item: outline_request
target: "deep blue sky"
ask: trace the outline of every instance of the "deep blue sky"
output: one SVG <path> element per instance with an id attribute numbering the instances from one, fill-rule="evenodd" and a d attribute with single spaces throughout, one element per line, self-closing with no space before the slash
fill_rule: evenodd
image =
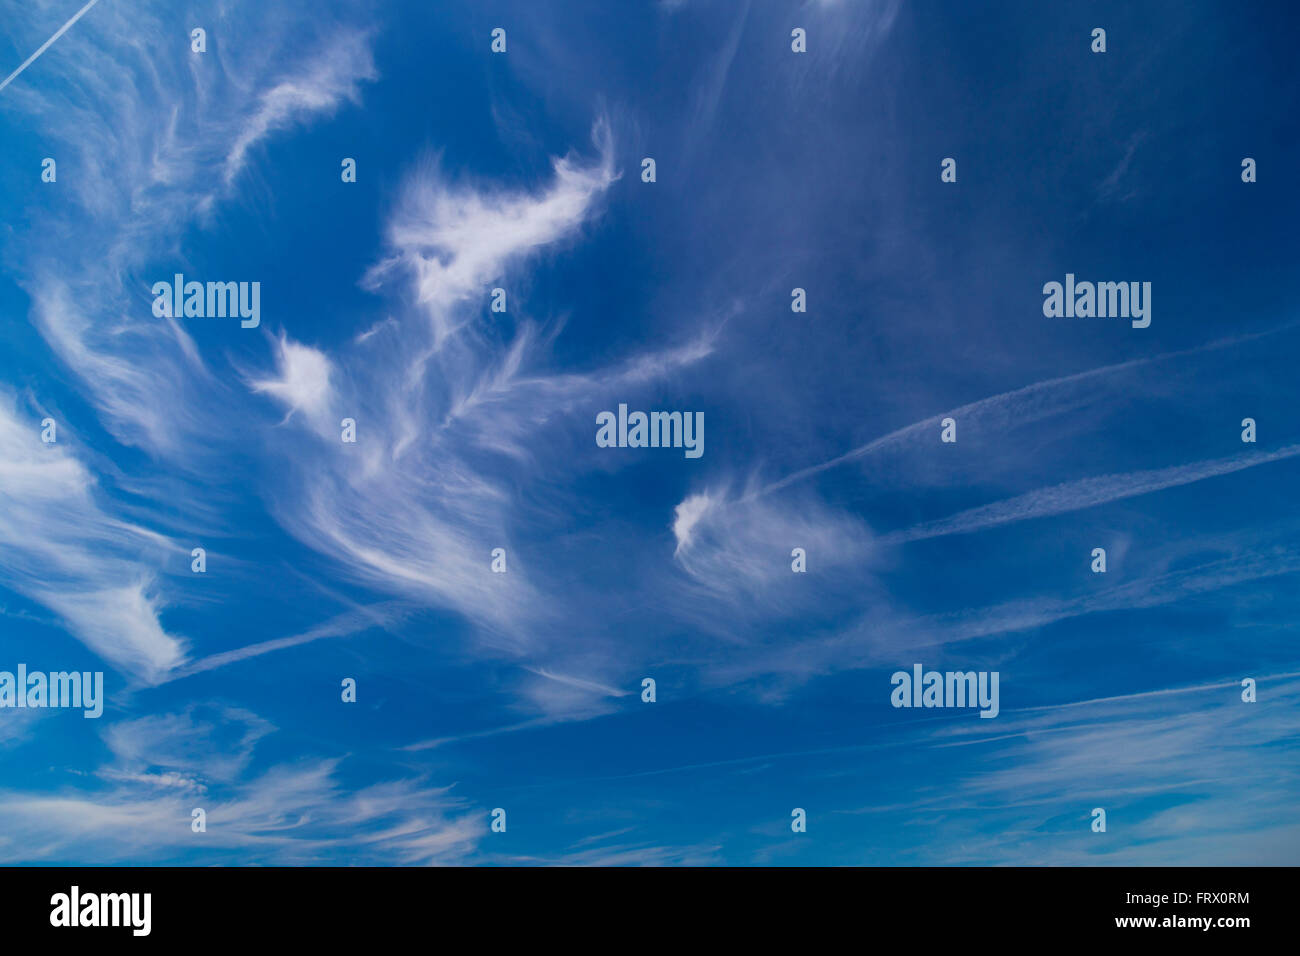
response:
<path id="1" fill-rule="evenodd" d="M 666 0 L 361 4 L 140 4 L 101 0 L 0 93 L 0 670 L 104 670 L 109 700 L 99 721 L 72 711 L 0 711 L 0 861 L 26 863 L 1296 864 L 1300 859 L 1297 457 L 1297 15 L 1290 4 Z M 926 668 L 999 671 L 1001 714 L 891 708 L 891 673 Z M 179 271 L 196 280 L 261 282 L 261 327 L 218 318 L 156 319 L 149 288 Z M 595 446 L 595 416 L 618 407 L 704 412 L 705 453 Z M 1082 280 L 1151 282 L 1153 321 L 1044 317 L 1042 286 L 1069 273 Z M 77 1 L 0 2 L 0 73 L 8 75 L 80 9 Z M 58 421 L 58 444 L 40 443 L 44 417 Z M 507 313 L 489 311 L 492 288 L 507 289 Z M 190 572 L 190 548 L 203 546 L 208 572 Z M 808 573 L 791 573 L 793 547 L 807 549 Z M 942 158 L 957 159 L 957 183 L 940 182 Z M 952 416 L 959 440 L 940 443 L 940 419 Z M 207 53 L 190 51 L 191 28 L 207 30 Z M 357 444 L 339 441 L 344 417 L 357 420 Z M 807 54 L 790 51 L 792 28 L 807 30 Z M 490 52 L 492 28 L 507 30 L 507 53 Z M 340 181 L 342 158 L 357 159 L 357 183 Z M 1107 809 L 1107 833 L 1090 831 L 1092 808 Z M 1106 574 L 1089 571 L 1094 547 L 1107 549 Z M 507 810 L 507 832 L 488 831 L 494 807 Z M 792 288 L 807 290 L 808 312 L 790 311 Z M 1241 701 L 1242 678 L 1258 680 L 1258 702 Z M 790 832 L 794 807 L 808 811 L 807 833 Z M 1107 30 L 1107 52 L 1090 52 L 1092 28 Z M 640 181 L 644 156 L 657 160 L 657 183 Z M 207 810 L 207 833 L 191 832 L 192 808 Z M 1257 160 L 1258 182 L 1242 183 L 1242 158 Z"/>

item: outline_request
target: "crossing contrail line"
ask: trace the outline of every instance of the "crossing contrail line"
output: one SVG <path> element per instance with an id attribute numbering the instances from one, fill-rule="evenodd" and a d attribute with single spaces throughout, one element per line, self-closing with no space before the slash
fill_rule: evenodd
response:
<path id="1" fill-rule="evenodd" d="M 90 0 L 86 4 L 14 71 L 0 83 L 1 92 L 9 83 L 19 75 L 90 9 L 96 4 L 99 0 Z"/>

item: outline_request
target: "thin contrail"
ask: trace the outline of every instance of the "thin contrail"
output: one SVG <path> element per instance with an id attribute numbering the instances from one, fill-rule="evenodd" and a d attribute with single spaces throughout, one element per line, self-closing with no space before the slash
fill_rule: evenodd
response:
<path id="1" fill-rule="evenodd" d="M 954 515 L 883 535 L 878 540 L 883 543 L 896 544 L 935 537 L 976 532 L 1000 525 L 1076 511 L 1232 473 L 1262 464 L 1300 456 L 1300 444 L 1293 444 L 1268 453 L 1248 453 L 1226 458 L 1200 461 L 1150 470 L 1090 477 L 1035 490 L 1021 495 L 964 511 Z"/>
<path id="2" fill-rule="evenodd" d="M 8 84 L 20 74 L 92 7 L 96 4 L 99 0 L 90 0 L 86 4 L 12 73 L 0 83 L 1 92 Z"/>
<path id="3" fill-rule="evenodd" d="M 1267 330 L 1230 337 L 1175 351 L 1121 362 L 1035 383 L 972 402 L 947 412 L 941 412 L 921 421 L 903 427 L 831 459 L 799 470 L 743 496 L 739 502 L 746 503 L 809 477 L 920 434 L 937 425 L 946 413 L 955 417 L 1040 394 L 1050 394 L 1060 386 L 1079 383 L 1151 364 L 1244 343 L 1295 328 L 1300 322 L 1293 320 Z"/>

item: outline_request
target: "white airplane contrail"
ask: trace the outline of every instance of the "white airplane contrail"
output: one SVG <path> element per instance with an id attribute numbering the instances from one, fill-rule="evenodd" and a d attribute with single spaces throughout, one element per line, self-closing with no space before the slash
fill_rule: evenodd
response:
<path id="1" fill-rule="evenodd" d="M 26 60 L 14 71 L 0 83 L 1 92 L 8 84 L 20 74 L 88 11 L 96 4 L 99 0 L 90 0 Z"/>

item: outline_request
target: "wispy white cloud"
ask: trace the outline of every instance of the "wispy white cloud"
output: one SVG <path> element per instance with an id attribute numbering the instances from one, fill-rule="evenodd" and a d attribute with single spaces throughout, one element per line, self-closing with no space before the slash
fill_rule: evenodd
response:
<path id="1" fill-rule="evenodd" d="M 370 48 L 370 39 L 365 33 L 345 32 L 331 37 L 327 45 L 308 61 L 303 72 L 283 78 L 258 98 L 256 105 L 242 122 L 223 164 L 225 183 L 229 185 L 244 166 L 250 149 L 274 132 L 304 118 L 328 115 L 343 101 L 360 102 L 360 83 L 377 78 Z"/>
<path id="2" fill-rule="evenodd" d="M 115 757 L 114 764 L 101 769 L 101 774 L 116 775 L 154 770 L 162 770 L 187 779 L 225 784 L 238 780 L 246 769 L 257 742 L 275 730 L 273 725 L 247 710 L 228 706 L 191 706 L 181 713 L 152 715 L 113 723 L 104 730 L 105 742 Z"/>
<path id="3" fill-rule="evenodd" d="M 1165 689 L 1056 707 L 1006 713 L 996 733 L 966 724 L 934 725 L 929 741 L 936 746 L 962 741 L 988 755 L 992 770 L 959 778 L 955 792 L 919 802 L 912 814 L 945 820 L 939 827 L 951 838 L 961 819 L 951 811 L 973 806 L 982 808 L 988 825 L 1000 838 L 984 842 L 973 835 L 936 842 L 936 848 L 952 847 L 942 863 L 1019 862 L 1031 841 L 1039 862 L 1058 864 L 1258 864 L 1265 845 L 1251 836 L 1283 840 L 1266 851 L 1273 862 L 1295 861 L 1300 852 L 1300 828 L 1289 823 L 1290 785 L 1260 762 L 1285 764 L 1300 726 L 1300 686 L 1291 675 L 1258 675 L 1258 703 L 1242 703 L 1240 682 Z M 1090 812 L 1097 805 L 1108 810 L 1108 833 L 1092 834 Z M 1145 801 L 1160 796 L 1157 807 Z"/>
<path id="4" fill-rule="evenodd" d="M 709 650 L 701 656 L 694 678 L 713 687 L 722 674 L 739 674 L 737 666 L 750 677 L 763 673 L 740 662 L 765 660 L 775 647 L 797 646 L 837 615 L 860 612 L 879 603 L 878 553 L 871 530 L 856 514 L 824 504 L 813 495 L 760 498 L 722 484 L 688 495 L 677 507 L 671 528 L 675 544 L 670 567 L 647 571 L 647 593 L 672 595 L 666 613 L 709 640 Z M 803 573 L 795 572 L 795 561 L 802 562 Z M 760 696 L 772 698 L 771 690 L 760 690 Z M 802 637 L 793 641 L 792 629 Z"/>
<path id="5" fill-rule="evenodd" d="M 388 229 L 389 242 L 396 251 L 370 271 L 366 284 L 375 289 L 398 267 L 407 269 L 413 277 L 417 301 L 423 306 L 433 329 L 432 350 L 441 349 L 445 339 L 482 310 L 462 308 L 471 294 L 485 300 L 488 280 L 499 277 L 514 260 L 573 233 L 592 213 L 595 201 L 618 177 L 613 165 L 612 134 L 607 120 L 600 118 L 593 129 L 593 139 L 599 154 L 598 162 L 583 164 L 570 155 L 553 160 L 552 182 L 540 192 L 507 192 L 451 183 L 431 164 L 407 182 L 404 196 Z"/>
<path id="6" fill-rule="evenodd" d="M 869 609 L 855 608 L 856 623 L 819 629 L 806 626 L 798 639 L 783 638 L 765 645 L 747 645 L 743 654 L 715 654 L 700 678 L 711 686 L 729 686 L 762 679 L 766 699 L 781 699 L 814 678 L 861 668 L 892 667 L 918 653 L 956 654 L 962 642 L 1004 638 L 1008 660 L 1014 659 L 1020 645 L 1011 638 L 1033 639 L 1033 633 L 1056 623 L 1111 612 L 1185 605 L 1205 595 L 1229 591 L 1242 585 L 1300 573 L 1300 552 L 1289 545 L 1289 530 L 1280 528 L 1277 539 L 1264 535 L 1257 539 L 1237 533 L 1179 541 L 1150 551 L 1143 557 L 1150 570 L 1103 589 L 1087 588 L 1077 595 L 1051 593 L 936 614 L 908 613 L 887 596 L 864 588 L 863 600 Z"/>
<path id="7" fill-rule="evenodd" d="M 696 527 L 709 513 L 717 500 L 717 496 L 706 492 L 690 494 L 676 507 L 672 529 L 676 543 L 675 554 L 690 546 Z"/>
<path id="8" fill-rule="evenodd" d="M 518 288 L 510 280 L 542 250 L 573 240 L 600 213 L 605 193 L 618 178 L 609 123 L 602 117 L 593 124 L 591 158 L 572 153 L 552 160 L 548 174 L 537 187 L 510 190 L 455 180 L 429 162 L 412 171 L 387 232 L 390 252 L 365 275 L 364 287 L 393 299 L 383 331 L 366 336 L 364 355 L 282 345 L 275 377 L 250 376 L 254 389 L 271 394 L 287 408 L 330 408 L 304 430 L 279 435 L 269 453 L 287 457 L 287 488 L 270 490 L 275 514 L 284 527 L 365 585 L 415 603 L 457 610 L 480 628 L 480 647 L 526 662 L 532 676 L 586 673 L 590 688 L 558 679 L 524 679 L 516 690 L 530 709 L 576 716 L 599 707 L 612 654 L 601 661 L 573 661 L 546 640 L 582 601 L 554 583 L 554 569 L 529 560 L 531 546 L 552 519 L 549 513 L 519 507 L 520 482 L 554 481 L 557 486 L 591 455 L 567 456 L 547 433 L 560 421 L 579 414 L 588 421 L 596 404 L 619 390 L 644 388 L 712 354 L 714 333 L 707 330 L 685 343 L 637 353 L 593 371 L 557 373 L 548 368 L 549 337 L 516 296 L 504 315 L 487 311 L 490 287 Z M 357 421 L 357 444 L 341 444 L 337 425 L 343 415 Z M 507 573 L 491 572 L 494 548 L 506 551 Z"/>
<path id="9" fill-rule="evenodd" d="M 154 589 L 155 567 L 176 547 L 148 529 L 116 519 L 106 509 L 92 473 L 67 449 L 74 437 L 64 421 L 59 442 L 45 445 L 41 439 L 41 415 L 23 412 L 13 396 L 0 391 L 0 573 L 4 584 L 55 611 L 75 636 L 102 657 L 138 679 L 153 680 L 184 659 L 184 641 L 166 632 L 159 622 L 159 597 Z"/>
<path id="10" fill-rule="evenodd" d="M 684 846 L 659 845 L 649 842 L 623 842 L 600 846 L 576 846 L 567 852 L 546 856 L 530 856 L 514 855 L 506 857 L 503 862 L 515 865 L 544 866 L 622 867 L 633 866 L 701 866 L 716 865 L 722 862 L 722 846 L 718 844 L 703 844 Z"/>
<path id="11" fill-rule="evenodd" d="M 46 54 L 46 83 L 8 88 L 9 107 L 41 118 L 42 130 L 60 164 L 60 203 L 40 216 L 42 226 L 8 254 L 32 302 L 31 319 L 56 357 L 72 372 L 103 426 L 118 443 L 135 446 L 167 466 L 167 474 L 119 475 L 120 485 L 141 494 L 132 500 L 113 500 L 96 488 L 85 465 L 57 446 L 42 448 L 27 474 L 10 467 L 5 484 L 15 503 L 0 532 L 16 539 L 6 583 L 53 610 L 79 639 L 141 683 L 159 682 L 186 659 L 185 643 L 159 622 L 165 605 L 158 574 L 184 550 L 142 526 L 161 510 L 164 524 L 194 533 L 201 523 L 211 529 L 228 493 L 208 483 L 220 464 L 242 453 L 243 435 L 228 424 L 252 400 L 237 387 L 237 377 L 214 373 L 181 322 L 152 315 L 149 289 L 157 261 L 169 262 L 168 275 L 189 266 L 179 238 L 218 199 L 232 195 L 220 182 L 247 166 L 255 147 L 276 132 L 356 100 L 360 82 L 374 77 L 367 30 L 323 16 L 289 30 L 259 30 L 259 17 L 276 14 L 246 7 L 239 31 L 249 42 L 223 45 L 215 32 L 209 54 L 192 54 L 186 37 L 160 47 L 147 38 L 168 34 L 155 8 L 106 4 Z M 302 417 L 320 421 L 330 405 L 329 371 L 317 351 L 281 337 L 280 375 L 262 384 Z M 5 410 L 6 444 L 26 442 L 38 433 L 15 425 L 13 408 Z M 63 436 L 92 440 L 93 427 L 61 418 Z"/>
<path id="12" fill-rule="evenodd" d="M 184 858 L 200 840 L 209 854 L 229 853 L 231 862 L 294 865 L 315 862 L 329 851 L 344 850 L 353 862 L 394 865 L 448 864 L 467 860 L 486 828 L 486 814 L 450 795 L 448 787 L 434 787 L 417 778 L 394 780 L 348 790 L 338 781 L 341 758 L 305 759 L 248 774 L 249 759 L 258 741 L 274 731 L 268 723 L 246 711 L 216 706 L 144 718 L 111 727 L 106 738 L 115 759 L 95 773 L 105 786 L 93 791 L 68 787 L 52 793 L 29 793 L 11 787 L 0 791 L 0 860 L 13 864 L 72 859 L 105 863 Z M 194 807 L 205 809 L 207 831 L 196 835 L 190 828 Z"/>
<path id="13" fill-rule="evenodd" d="M 609 697 L 619 697 L 628 696 L 632 691 L 608 686 L 599 682 L 550 671 L 543 668 L 527 668 L 533 673 L 546 679 L 583 692 Z"/>
<path id="14" fill-rule="evenodd" d="M 808 563 L 824 574 L 834 569 L 860 564 L 870 553 L 873 539 L 869 530 L 856 516 L 829 508 L 812 500 L 783 502 L 743 495 L 732 497 L 723 489 L 691 494 L 678 505 L 672 527 L 676 541 L 675 562 L 697 588 L 715 599 L 722 597 L 754 607 L 762 605 L 800 583 L 800 576 L 792 572 L 792 550 L 803 549 Z"/>
<path id="15" fill-rule="evenodd" d="M 611 712 L 615 709 L 611 700 L 631 695 L 631 689 L 613 687 L 596 680 L 566 674 L 544 668 L 527 667 L 525 671 L 541 679 L 524 681 L 519 691 L 524 700 L 552 719 L 585 720 Z"/>
<path id="16" fill-rule="evenodd" d="M 338 24 L 328 15 L 290 32 L 259 30 L 259 17 L 275 14 L 245 10 L 239 33 L 258 40 L 194 55 L 185 41 L 161 49 L 141 37 L 167 34 L 151 9 L 108 4 L 58 45 L 56 80 L 15 97 L 17 107 L 38 116 L 64 171 L 58 183 L 72 201 L 43 215 L 43 228 L 22 249 L 22 283 L 33 300 L 33 319 L 53 351 L 77 375 L 113 437 L 185 468 L 195 469 L 222 429 L 221 410 L 238 396 L 207 369 L 192 339 L 177 321 L 153 317 L 148 289 L 157 276 L 143 272 L 161 260 L 184 272 L 188 257 L 179 245 L 181 235 L 232 195 L 231 180 L 246 166 L 253 148 L 287 126 L 333 113 L 341 103 L 358 101 L 360 83 L 375 77 L 366 28 Z M 170 400 L 156 400 L 161 389 Z"/>
<path id="17" fill-rule="evenodd" d="M 69 283 L 44 267 L 32 284 L 33 318 L 50 347 L 78 375 L 92 395 L 103 422 L 120 442 L 144 447 L 183 460 L 182 450 L 194 446 L 193 437 L 211 427 L 213 420 L 200 397 L 204 390 L 213 388 L 212 379 L 195 352 L 187 334 L 172 322 L 144 320 L 149 303 L 142 299 L 139 314 L 100 311 L 99 299 L 88 291 L 95 281 L 103 281 L 105 290 L 113 288 L 113 279 L 91 267 L 92 277 L 78 276 Z M 159 389 L 167 390 L 173 401 L 158 402 Z"/>
<path id="18" fill-rule="evenodd" d="M 602 210 L 605 195 L 618 178 L 611 124 L 602 117 L 592 126 L 592 153 L 556 156 L 539 184 L 507 189 L 425 163 L 409 174 L 386 230 L 388 253 L 364 278 L 364 286 L 393 300 L 389 317 L 356 336 L 364 355 L 276 330 L 269 362 L 241 355 L 231 376 L 216 353 L 200 351 L 181 322 L 152 317 L 145 270 L 160 260 L 187 268 L 179 237 L 196 223 L 211 226 L 220 203 L 251 187 L 258 147 L 273 136 L 358 101 L 365 82 L 376 77 L 368 29 L 324 18 L 292 43 L 278 21 L 253 44 L 231 45 L 219 26 L 209 31 L 210 53 L 198 57 L 183 42 L 159 57 L 138 39 L 156 28 L 147 9 L 137 22 L 111 7 L 86 37 L 66 36 L 57 65 L 68 81 L 24 92 L 17 106 L 57 120 L 49 131 L 81 168 L 68 185 L 76 200 L 63 231 L 76 229 L 83 256 L 68 262 L 61 243 L 33 243 L 25 265 L 36 324 L 59 358 L 74 371 L 110 433 L 184 476 L 184 506 L 217 527 L 209 480 L 229 460 L 256 450 L 271 464 L 259 488 L 273 517 L 303 543 L 334 560 L 346 577 L 415 606 L 458 611 L 479 629 L 480 646 L 552 674 L 581 673 L 608 687 L 618 671 L 613 647 L 575 661 L 553 636 L 583 599 L 577 594 L 551 601 L 556 570 L 529 559 L 532 542 L 551 533 L 570 500 L 521 511 L 518 491 L 525 476 L 553 475 L 553 485 L 589 464 L 556 448 L 548 431 L 622 390 L 650 388 L 712 354 L 717 325 L 683 341 L 636 352 L 591 371 L 553 372 L 547 354 L 556 333 L 533 321 L 509 279 L 541 252 L 574 240 Z M 113 612 L 96 619 L 80 598 L 55 595 L 63 617 L 81 621 L 85 638 L 104 644 L 120 620 L 138 617 L 137 646 L 159 648 L 160 634 L 143 628 L 162 606 L 147 577 L 94 590 Z M 183 676 L 340 632 L 330 624 L 205 657 L 188 666 L 180 654 L 158 656 L 149 679 Z M 583 690 L 532 674 L 516 686 L 525 707 L 575 714 Z M 510 314 L 489 327 L 484 306 L 489 286 L 500 282 L 511 289 Z M 509 574 L 490 573 L 490 552 L 507 549 Z M 357 420 L 357 444 L 338 441 L 343 417 Z M 114 71 L 138 75 L 135 84 L 110 84 Z M 259 421 L 258 409 L 270 405 L 277 419 Z M 242 416 L 244 428 L 229 429 L 232 415 Z"/>
<path id="19" fill-rule="evenodd" d="M 276 359 L 277 365 L 277 377 L 252 381 L 250 386 L 254 392 L 271 394 L 288 409 L 286 420 L 295 412 L 301 411 L 319 428 L 329 416 L 332 394 L 331 383 L 332 365 L 327 356 L 317 349 L 294 342 L 282 336 L 277 343 Z"/>

